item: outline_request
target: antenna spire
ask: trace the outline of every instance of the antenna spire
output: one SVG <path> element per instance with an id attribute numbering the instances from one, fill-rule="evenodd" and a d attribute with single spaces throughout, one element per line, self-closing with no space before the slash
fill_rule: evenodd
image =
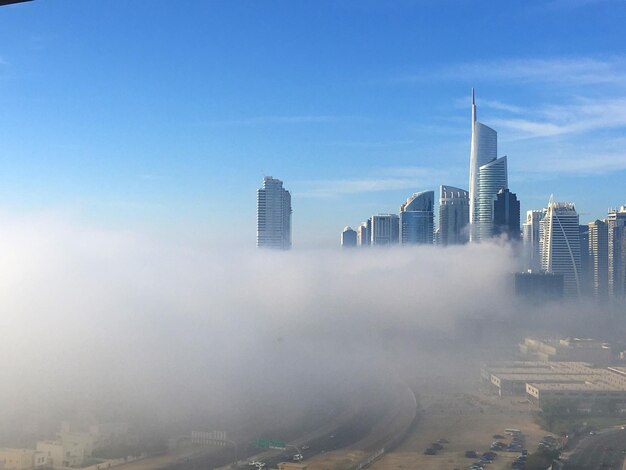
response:
<path id="1" fill-rule="evenodd" d="M 475 105 L 475 90 L 472 86 L 472 105 Z"/>

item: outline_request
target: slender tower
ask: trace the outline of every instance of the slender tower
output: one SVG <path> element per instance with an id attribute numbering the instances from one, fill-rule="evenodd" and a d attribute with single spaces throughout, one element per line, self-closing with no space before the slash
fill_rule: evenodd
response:
<path id="1" fill-rule="evenodd" d="M 489 127 L 477 121 L 477 114 L 474 89 L 472 89 L 472 127 L 470 157 L 469 188 L 469 200 L 470 206 L 469 210 L 470 224 L 470 239 L 475 241 L 477 237 L 479 221 L 478 210 L 478 202 L 480 198 L 479 177 L 479 168 L 497 158 L 497 132 Z"/>

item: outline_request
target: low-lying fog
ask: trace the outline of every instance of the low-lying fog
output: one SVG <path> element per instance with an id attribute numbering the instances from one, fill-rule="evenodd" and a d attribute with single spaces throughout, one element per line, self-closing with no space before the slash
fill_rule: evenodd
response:
<path id="1" fill-rule="evenodd" d="M 201 413 L 242 413 L 259 400 L 290 400 L 304 402 L 324 391 L 350 386 L 350 381 L 394 373 L 397 367 L 420 363 L 419 343 L 435 344 L 428 339 L 453 331 L 455 318 L 487 315 L 506 316 L 512 308 L 508 274 L 520 268 L 513 249 L 505 243 L 440 248 L 430 247 L 342 250 L 338 249 L 274 252 L 251 249 L 224 251 L 170 244 L 132 233 L 95 230 L 46 217 L 27 220 L 4 220 L 0 240 L 1 357 L 0 417 L 39 413 L 57 418 L 82 411 L 111 413 L 110 419 L 125 419 L 134 408 L 169 419 Z"/>

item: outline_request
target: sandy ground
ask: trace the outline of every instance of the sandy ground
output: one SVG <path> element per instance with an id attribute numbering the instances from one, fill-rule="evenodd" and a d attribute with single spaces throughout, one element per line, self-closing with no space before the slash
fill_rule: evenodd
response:
<path id="1" fill-rule="evenodd" d="M 388 469 L 466 469 L 475 459 L 466 458 L 464 454 L 466 450 L 474 450 L 481 453 L 488 450 L 495 434 L 505 435 L 505 428 L 513 428 L 521 430 L 526 435 L 526 448 L 532 452 L 546 432 L 539 427 L 534 421 L 530 405 L 522 399 L 513 397 L 501 399 L 481 392 L 478 387 L 470 393 L 456 392 L 449 393 L 444 388 L 431 395 L 424 395 L 422 400 L 424 411 L 421 419 L 416 429 L 399 448 L 380 459 L 371 468 L 375 470 Z M 498 457 L 488 469 L 495 470 L 510 468 L 511 462 L 519 453 L 498 452 Z M 449 441 L 437 455 L 433 456 L 422 454 L 432 443 L 442 438 Z M 499 439 L 509 443 L 511 439 Z"/>
<path id="2" fill-rule="evenodd" d="M 500 399 L 485 392 L 477 383 L 468 391 L 455 390 L 454 386 L 440 378 L 440 382 L 430 379 L 428 385 L 420 396 L 420 404 L 423 411 L 418 424 L 402 445 L 392 452 L 386 454 L 369 468 L 376 470 L 400 469 L 404 470 L 421 469 L 444 470 L 465 469 L 477 459 L 466 458 L 464 454 L 466 450 L 474 450 L 481 453 L 488 450 L 495 434 L 505 435 L 505 428 L 513 428 L 521 430 L 526 435 L 526 448 L 532 452 L 546 432 L 534 422 L 532 408 L 523 398 L 513 397 Z M 310 470 L 343 470 L 367 457 L 365 453 L 352 450 L 343 453 L 338 452 L 323 456 L 316 457 L 307 462 Z M 489 470 L 511 469 L 510 464 L 520 453 L 497 452 L 499 457 L 489 466 Z M 435 456 L 423 455 L 424 450 L 432 443 L 443 438 L 450 442 Z M 510 443 L 510 439 L 499 439 Z"/>

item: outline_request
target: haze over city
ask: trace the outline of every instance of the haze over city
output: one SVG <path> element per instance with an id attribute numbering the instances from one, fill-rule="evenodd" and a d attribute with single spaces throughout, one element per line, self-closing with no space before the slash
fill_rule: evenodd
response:
<path id="1" fill-rule="evenodd" d="M 626 454 L 626 36 L 626 2 L 614 0 L 533 0 L 517 4 L 488 1 L 211 1 L 0 1 L 0 248 L 0 470 L 186 470 L 238 468 L 302 470 L 543 468 L 621 468 Z"/>

